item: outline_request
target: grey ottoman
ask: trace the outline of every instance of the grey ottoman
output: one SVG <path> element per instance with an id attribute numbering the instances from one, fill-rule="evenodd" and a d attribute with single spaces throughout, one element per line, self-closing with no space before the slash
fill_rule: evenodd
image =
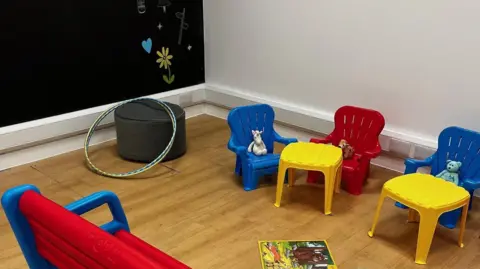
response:
<path id="1" fill-rule="evenodd" d="M 117 137 L 117 146 L 119 155 L 126 160 L 149 163 L 156 158 L 163 152 L 170 141 L 172 134 L 172 123 L 168 114 L 158 103 L 150 100 L 138 100 L 119 107 L 115 110 L 114 115 Z M 183 155 L 186 151 L 186 137 L 185 112 L 180 106 L 170 103 L 165 102 L 172 110 L 176 116 L 177 128 L 174 143 L 170 151 L 162 161 L 166 161 L 175 159 Z"/>

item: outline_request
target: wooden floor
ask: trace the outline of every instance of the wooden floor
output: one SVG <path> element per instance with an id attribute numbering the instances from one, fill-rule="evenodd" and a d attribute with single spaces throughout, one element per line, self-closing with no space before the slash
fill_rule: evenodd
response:
<path id="1" fill-rule="evenodd" d="M 196 269 L 236 269 L 252 269 L 261 268 L 257 240 L 274 239 L 327 239 L 340 269 L 421 268 L 480 268 L 480 215 L 478 211 L 480 204 L 476 201 L 468 219 L 464 250 L 456 245 L 458 229 L 451 230 L 438 226 L 426 267 L 414 264 L 418 224 L 406 224 L 407 212 L 394 206 L 390 199 L 385 202 L 375 238 L 367 237 L 382 184 L 397 174 L 374 166 L 363 196 L 352 196 L 343 191 L 333 198 L 333 216 L 323 216 L 323 187 L 305 185 L 305 174 L 297 173 L 302 178 L 293 189 L 286 188 L 281 208 L 274 208 L 275 182 L 262 182 L 259 189 L 249 192 L 243 190 L 240 180 L 233 175 L 235 156 L 225 147 L 230 134 L 225 121 L 207 116 L 202 116 L 187 120 L 188 153 L 179 159 L 159 165 L 146 174 L 128 180 L 112 179 L 96 175 L 86 168 L 81 150 L 9 170 L 0 173 L 0 192 L 23 183 L 36 184 L 45 196 L 63 205 L 99 190 L 110 190 L 119 194 L 134 234 Z M 14 269 L 27 267 L 10 227 L 2 210 L 0 217 L 0 268 Z M 93 149 L 92 159 L 100 168 L 114 172 L 127 171 L 142 165 L 123 161 L 117 157 L 114 143 Z M 92 223 L 101 224 L 110 220 L 106 206 L 85 215 Z"/>

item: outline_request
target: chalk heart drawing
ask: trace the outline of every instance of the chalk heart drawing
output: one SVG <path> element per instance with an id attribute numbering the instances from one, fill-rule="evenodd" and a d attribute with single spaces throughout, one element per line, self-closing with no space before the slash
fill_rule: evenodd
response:
<path id="1" fill-rule="evenodd" d="M 149 39 L 142 41 L 142 46 L 144 50 L 148 53 L 150 53 L 152 48 L 152 42 L 151 38 L 147 38 Z"/>

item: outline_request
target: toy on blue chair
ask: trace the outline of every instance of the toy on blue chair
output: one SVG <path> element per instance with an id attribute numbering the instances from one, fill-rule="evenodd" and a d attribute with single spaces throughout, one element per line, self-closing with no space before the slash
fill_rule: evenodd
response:
<path id="1" fill-rule="evenodd" d="M 460 167 L 462 166 L 462 162 L 457 161 L 447 160 L 446 169 L 437 175 L 435 176 L 437 177 L 453 183 L 458 186 L 459 186 L 459 177 Z"/>
<path id="2" fill-rule="evenodd" d="M 265 143 L 264 143 L 262 138 L 261 135 L 263 132 L 264 131 L 252 130 L 253 140 L 250 144 L 248 148 L 248 152 L 252 152 L 257 156 L 266 155 L 267 153 L 267 149 Z"/>
<path id="3" fill-rule="evenodd" d="M 285 138 L 279 135 L 273 128 L 275 114 L 273 108 L 265 103 L 245 106 L 237 107 L 231 110 L 227 119 L 231 132 L 231 136 L 228 143 L 228 149 L 232 151 L 236 154 L 236 161 L 235 174 L 242 177 L 244 188 L 247 191 L 253 190 L 257 188 L 259 176 L 270 175 L 277 173 L 280 155 L 273 153 L 275 141 L 287 145 L 299 141 L 294 138 Z M 255 143 L 255 134 L 260 134 L 266 149 L 266 154 L 262 154 L 258 156 L 254 153 Z M 251 152 L 247 150 L 254 141 Z"/>
<path id="4" fill-rule="evenodd" d="M 458 185 L 466 189 L 471 194 L 470 207 L 471 209 L 473 197 L 473 192 L 480 187 L 480 133 L 470 130 L 455 126 L 444 129 L 440 134 L 438 140 L 438 149 L 433 155 L 423 160 L 408 159 L 404 162 L 406 166 L 404 174 L 416 173 L 418 168 L 430 166 L 432 175 L 443 178 L 447 177 L 455 182 L 458 176 Z M 439 219 L 439 223 L 444 226 L 451 229 L 455 228 L 461 214 L 461 209 L 457 209 L 443 214 Z M 395 205 L 401 208 L 408 208 L 404 205 L 397 202 Z M 460 169 L 455 173 L 456 168 Z M 447 172 L 444 171 L 446 168 Z"/>

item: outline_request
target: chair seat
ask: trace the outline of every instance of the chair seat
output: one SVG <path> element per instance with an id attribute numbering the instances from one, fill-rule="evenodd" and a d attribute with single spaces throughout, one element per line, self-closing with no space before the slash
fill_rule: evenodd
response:
<path id="1" fill-rule="evenodd" d="M 480 188 L 480 182 L 475 180 L 470 179 L 466 179 L 464 180 L 463 181 L 463 187 L 468 190 L 471 191 L 473 191 L 479 188 Z"/>
<path id="2" fill-rule="evenodd" d="M 270 167 L 274 166 L 278 166 L 279 162 L 280 156 L 279 154 L 270 154 L 259 156 L 257 156 L 253 154 L 249 154 L 249 162 L 251 166 L 255 169 L 269 168 Z"/>
<path id="3" fill-rule="evenodd" d="M 353 159 L 343 160 L 343 170 L 348 172 L 352 172 L 356 170 L 359 166 L 359 162 L 357 158 L 351 158 Z"/>

